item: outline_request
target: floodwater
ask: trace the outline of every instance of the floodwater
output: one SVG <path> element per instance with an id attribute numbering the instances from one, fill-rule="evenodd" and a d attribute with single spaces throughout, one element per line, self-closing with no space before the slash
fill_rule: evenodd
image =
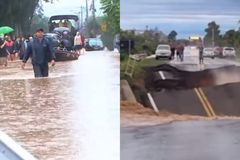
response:
<path id="1" fill-rule="evenodd" d="M 120 83 L 119 76 L 119 57 L 116 53 L 100 51 L 98 52 L 89 52 L 79 57 L 77 61 L 57 62 L 55 67 L 50 69 L 50 77 L 46 78 L 34 79 L 30 63 L 24 71 L 19 68 L 19 64 L 10 64 L 7 69 L 0 68 L 0 129 L 6 133 L 36 157 L 40 160 L 96 160 L 100 159 L 107 160 L 118 160 L 120 156 L 119 137 L 120 139 L 119 126 L 120 122 L 119 117 L 119 103 L 120 98 L 119 87 Z"/>

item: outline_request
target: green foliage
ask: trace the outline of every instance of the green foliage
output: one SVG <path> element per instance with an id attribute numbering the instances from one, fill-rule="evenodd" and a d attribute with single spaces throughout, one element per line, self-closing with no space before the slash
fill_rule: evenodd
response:
<path id="1" fill-rule="evenodd" d="M 101 38 L 103 42 L 104 46 L 106 46 L 109 50 L 113 50 L 114 45 L 113 47 L 114 35 L 115 37 L 113 29 L 111 28 L 107 22 L 108 19 L 107 16 L 103 16 L 101 17 L 97 17 L 94 19 L 93 17 L 89 18 L 89 19 L 86 25 L 86 37 L 96 37 L 96 35 L 101 35 Z M 101 28 L 101 24 L 102 24 L 105 23 L 107 24 L 107 29 L 106 31 L 102 31 Z"/>
<path id="2" fill-rule="evenodd" d="M 100 34 L 100 27 L 99 22 L 97 18 L 90 17 L 86 23 L 86 37 L 92 37 L 90 38 L 96 37 L 97 34 Z"/>
<path id="3" fill-rule="evenodd" d="M 176 41 L 177 32 L 174 30 L 170 32 L 168 36 L 168 40 L 172 42 Z"/>
<path id="4" fill-rule="evenodd" d="M 114 33 L 119 33 L 120 29 L 120 0 L 101 0 L 102 7 L 101 10 L 102 8 L 105 14 L 106 14 L 108 19 L 109 25 L 112 29 Z"/>
<path id="5" fill-rule="evenodd" d="M 33 16 L 31 24 L 30 33 L 34 33 L 37 28 L 43 28 L 46 33 L 48 30 L 48 17 L 43 16 L 45 15 L 37 14 L 35 13 Z"/>
<path id="6" fill-rule="evenodd" d="M 3 1 L 4 0 L 0 1 L 0 26 L 7 25 L 13 27 L 15 30 L 15 34 L 20 35 L 24 34 L 28 34 L 30 30 L 30 27 L 33 16 L 36 9 L 36 8 L 40 7 L 39 4 L 40 0 L 13 0 Z M 47 2 L 51 2 L 54 0 L 42 0 Z"/>
<path id="7" fill-rule="evenodd" d="M 221 43 L 220 29 L 219 31 L 220 26 L 215 23 L 215 21 L 211 21 L 213 22 L 208 23 L 208 28 L 205 29 L 206 34 L 204 38 L 204 42 L 205 46 L 212 46 L 212 40 L 213 42 L 212 38 L 214 38 L 214 41 L 215 45 L 220 45 Z"/>
<path id="8" fill-rule="evenodd" d="M 121 40 L 133 40 L 134 42 L 134 47 L 133 51 L 135 54 L 141 52 L 145 52 L 150 55 L 150 54 L 154 54 L 156 48 L 158 44 L 163 43 L 167 43 L 167 39 L 165 35 L 164 34 L 160 32 L 155 29 L 156 30 L 147 30 L 142 34 L 136 34 L 136 31 L 134 30 L 122 31 L 120 32 L 121 36 Z M 125 52 L 129 52 L 127 51 L 122 51 Z"/>
<path id="9" fill-rule="evenodd" d="M 240 49 L 240 30 L 236 31 L 233 29 L 231 29 L 227 31 L 222 35 L 220 35 L 220 29 L 219 31 L 220 26 L 218 25 L 213 21 L 209 23 L 208 24 L 208 28 L 205 29 L 206 34 L 204 38 L 204 42 L 205 46 L 212 46 L 212 35 L 214 34 L 215 47 L 216 46 L 223 46 L 221 47 L 227 46 L 234 47 L 237 51 L 237 53 Z"/>
<path id="10" fill-rule="evenodd" d="M 226 32 L 223 37 L 222 41 L 222 45 L 227 46 L 231 46 L 237 49 L 239 49 L 240 47 L 240 31 L 230 30 Z"/>

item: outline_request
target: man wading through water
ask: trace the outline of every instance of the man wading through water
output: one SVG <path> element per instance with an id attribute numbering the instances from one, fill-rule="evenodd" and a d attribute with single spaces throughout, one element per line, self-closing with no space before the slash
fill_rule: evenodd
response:
<path id="1" fill-rule="evenodd" d="M 48 70 L 49 70 L 48 66 L 48 62 L 51 62 L 51 66 L 54 66 L 55 64 L 55 55 L 52 47 L 51 46 L 50 42 L 44 36 L 44 32 L 42 28 L 36 30 L 35 36 L 31 42 L 29 42 L 29 44 L 25 53 L 24 52 L 23 61 L 22 67 L 24 70 L 25 64 L 31 55 L 32 61 L 32 63 L 35 77 L 48 77 Z"/>

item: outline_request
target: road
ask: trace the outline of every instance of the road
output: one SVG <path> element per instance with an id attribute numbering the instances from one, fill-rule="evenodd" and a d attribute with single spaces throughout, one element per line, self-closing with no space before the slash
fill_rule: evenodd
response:
<path id="1" fill-rule="evenodd" d="M 239 120 L 220 120 L 218 121 L 198 121 L 176 122 L 168 124 L 162 125 L 141 127 L 137 127 L 121 128 L 121 160 L 228 160 L 239 160 L 240 154 L 240 134 L 239 136 L 240 129 L 240 125 Z"/>
<path id="2" fill-rule="evenodd" d="M 149 122 L 148 125 L 140 127 L 121 127 L 121 160 L 131 160 L 135 159 L 140 160 L 203 160 L 238 160 L 240 156 L 240 138 L 239 134 L 240 128 L 240 121 L 232 117 L 232 120 L 217 120 L 195 121 L 174 122 L 162 125 L 157 125 L 151 126 L 151 121 L 146 119 L 146 123 Z M 206 69 L 214 69 L 233 65 L 238 67 L 229 68 L 218 70 L 211 70 L 213 77 L 217 79 L 213 85 L 203 87 L 199 86 L 195 88 L 189 89 L 176 90 L 152 91 L 151 94 L 153 100 L 152 107 L 156 106 L 159 111 L 168 111 L 171 113 L 208 116 L 209 117 L 213 117 L 226 115 L 231 116 L 240 116 L 239 103 L 239 97 L 240 77 L 238 76 L 240 63 L 232 59 L 225 59 L 217 58 L 213 59 L 209 58 L 204 58 L 204 65 L 199 65 L 198 53 L 196 49 L 185 48 L 185 57 L 183 62 L 181 62 L 176 58 L 168 63 L 181 70 L 190 71 L 198 71 Z M 162 71 L 161 82 L 169 80 L 167 72 Z"/>
<path id="3" fill-rule="evenodd" d="M 34 79 L 31 64 L 26 66 L 26 70 L 21 70 L 19 63 L 10 63 L 8 68 L 4 68 L 0 69 L 0 89 L 0 129 L 11 137 L 40 160 L 77 160 L 81 159 L 88 160 L 96 160 L 100 159 L 109 160 L 119 160 L 119 129 L 119 100 L 120 94 L 119 65 L 119 54 L 111 52 L 98 51 L 96 52 L 88 52 L 75 61 L 57 62 L 55 67 L 50 69 L 50 78 Z"/>
<path id="4" fill-rule="evenodd" d="M 196 71 L 206 69 L 210 69 L 233 65 L 240 66 L 240 63 L 234 60 L 235 59 L 223 58 L 214 58 L 214 59 L 207 57 L 204 58 L 204 64 L 205 65 L 201 66 L 199 64 L 198 50 L 196 48 L 186 47 L 185 46 L 184 53 L 184 60 L 185 61 L 181 62 L 176 58 L 168 63 L 174 66 L 175 66 L 180 69 L 190 71 Z"/>

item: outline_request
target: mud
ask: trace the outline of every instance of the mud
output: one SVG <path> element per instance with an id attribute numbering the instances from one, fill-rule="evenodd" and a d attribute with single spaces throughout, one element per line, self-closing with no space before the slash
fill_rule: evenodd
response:
<path id="1" fill-rule="evenodd" d="M 206 121 L 217 120 L 229 120 L 233 119 L 236 120 L 240 120 L 240 117 L 234 116 L 219 116 L 210 118 L 202 116 L 197 116 L 182 114 L 184 115 L 175 114 L 162 110 L 158 114 L 153 111 L 153 109 L 147 108 L 138 103 L 136 103 L 125 101 L 121 101 L 121 106 L 120 110 L 121 118 L 121 127 L 142 126 L 149 126 L 162 124 L 171 123 L 177 121 L 198 121 L 202 120 Z"/>

